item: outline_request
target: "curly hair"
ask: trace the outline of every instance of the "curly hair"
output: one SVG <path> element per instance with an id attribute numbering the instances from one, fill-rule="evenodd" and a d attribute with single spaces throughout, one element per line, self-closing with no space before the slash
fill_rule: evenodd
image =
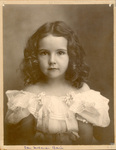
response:
<path id="1" fill-rule="evenodd" d="M 87 64 L 85 63 L 84 59 L 85 53 L 81 45 L 80 44 L 77 36 L 71 28 L 66 25 L 63 21 L 54 21 L 56 22 L 52 22 L 46 23 L 39 28 L 29 39 L 27 43 L 26 47 L 24 50 L 24 58 L 21 64 L 21 71 L 23 75 L 25 84 L 34 84 L 38 82 L 42 79 L 42 73 L 39 66 L 38 57 L 39 41 L 43 38 L 51 34 L 52 35 L 60 37 L 63 37 L 67 39 L 68 43 L 67 47 L 68 51 L 69 58 L 69 62 L 67 70 L 65 74 L 65 79 L 71 82 L 72 85 L 78 88 L 82 87 L 83 83 L 86 82 L 89 72 L 89 68 Z"/>

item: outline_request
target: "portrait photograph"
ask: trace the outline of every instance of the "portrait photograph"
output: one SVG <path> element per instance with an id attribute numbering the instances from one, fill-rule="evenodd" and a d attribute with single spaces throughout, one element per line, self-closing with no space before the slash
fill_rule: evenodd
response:
<path id="1" fill-rule="evenodd" d="M 114 28 L 115 24 L 114 15 L 115 3 L 87 3 L 74 3 L 70 1 L 66 3 L 53 1 L 36 3 L 9 3 L 3 1 L 1 5 L 1 18 L 2 22 L 1 27 L 2 31 L 1 50 L 2 59 L 1 64 L 3 67 L 1 77 L 3 78 L 1 88 L 1 109 L 0 111 L 2 124 L 0 128 L 2 135 L 0 147 L 6 149 L 47 149 L 51 150 L 58 149 L 92 149 L 115 149 L 115 102 L 114 91 L 115 55 L 115 33 Z"/>

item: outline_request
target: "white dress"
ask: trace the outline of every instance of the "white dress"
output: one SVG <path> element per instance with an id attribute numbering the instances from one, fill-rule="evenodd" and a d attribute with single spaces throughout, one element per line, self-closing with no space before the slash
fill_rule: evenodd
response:
<path id="1" fill-rule="evenodd" d="M 38 138 L 38 141 L 42 141 L 48 140 L 48 143 L 52 143 L 54 139 L 54 143 L 58 144 L 59 140 L 59 143 L 70 144 L 74 143 L 79 137 L 78 120 L 79 120 L 84 122 L 93 124 L 95 126 L 106 127 L 109 125 L 110 121 L 109 115 L 108 110 L 109 112 L 109 105 L 108 107 L 109 100 L 98 92 L 90 89 L 88 91 L 80 93 L 71 92 L 67 94 L 64 96 L 50 96 L 43 92 L 36 94 L 28 92 L 21 90 L 22 91 L 14 90 L 7 90 L 6 94 L 8 98 L 8 104 L 7 102 L 8 109 L 6 117 L 7 121 L 12 124 L 16 124 L 26 117 L 30 115 L 31 114 L 33 115 L 37 122 L 36 127 L 36 133 L 35 137 Z M 66 134 L 70 135 L 70 138 L 72 138 L 72 143 L 69 142 L 65 137 Z M 46 136 L 47 134 L 47 138 L 45 138 Z M 52 139 L 51 137 L 52 134 Z"/>

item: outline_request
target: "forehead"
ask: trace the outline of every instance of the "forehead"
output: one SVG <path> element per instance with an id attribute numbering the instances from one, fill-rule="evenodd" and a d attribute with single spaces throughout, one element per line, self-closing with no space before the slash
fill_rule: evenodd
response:
<path id="1" fill-rule="evenodd" d="M 49 49 L 49 48 L 52 49 L 50 48 L 60 49 L 58 48 L 62 49 L 60 48 L 65 49 L 67 49 L 67 39 L 63 37 L 59 37 L 51 35 L 49 35 L 43 38 L 39 41 L 39 48 L 43 48 L 46 49 L 44 48 Z"/>

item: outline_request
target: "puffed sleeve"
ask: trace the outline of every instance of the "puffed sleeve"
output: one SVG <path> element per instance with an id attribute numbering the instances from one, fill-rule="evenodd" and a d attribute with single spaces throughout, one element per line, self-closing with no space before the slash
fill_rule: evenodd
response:
<path id="1" fill-rule="evenodd" d="M 8 123 L 15 124 L 22 120 L 24 118 L 30 115 L 31 113 L 35 118 L 36 116 L 37 106 L 39 105 L 40 107 L 40 102 L 41 98 L 39 96 L 32 93 L 27 92 L 23 91 L 13 90 L 8 90 L 6 93 L 6 94 L 8 98 L 8 104 L 7 102 L 8 110 L 6 116 L 6 122 Z"/>
<path id="2" fill-rule="evenodd" d="M 82 93 L 76 94 L 74 93 L 72 94 L 74 102 L 73 100 L 72 106 L 71 104 L 70 106 L 70 110 L 77 114 L 77 120 L 80 120 L 80 118 L 84 118 L 87 122 L 91 123 L 95 126 L 106 127 L 108 126 L 110 122 L 109 114 L 108 110 L 109 112 L 109 105 L 108 107 L 109 100 L 105 97 L 100 94 L 101 93 L 93 90 L 89 90 L 87 91 Z"/>

